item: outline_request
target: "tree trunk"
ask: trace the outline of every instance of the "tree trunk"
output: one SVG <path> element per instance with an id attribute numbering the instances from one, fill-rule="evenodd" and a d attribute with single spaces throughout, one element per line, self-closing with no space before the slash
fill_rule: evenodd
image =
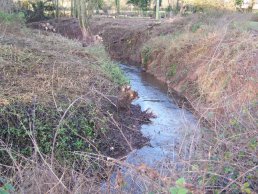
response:
<path id="1" fill-rule="evenodd" d="M 118 16 L 120 13 L 120 0 L 115 0 L 116 8 Z"/>
<path id="2" fill-rule="evenodd" d="M 73 17 L 74 17 L 74 11 L 73 13 L 74 5 L 74 0 L 71 0 L 71 4 L 69 5 L 71 5 L 70 10 L 70 16 Z"/>
<path id="3" fill-rule="evenodd" d="M 156 0 L 156 20 L 159 20 L 160 18 L 159 14 L 160 4 L 160 0 Z"/>
<path id="4" fill-rule="evenodd" d="M 55 4 L 56 8 L 56 16 L 58 19 L 59 15 L 59 0 L 56 0 L 56 6 Z"/>

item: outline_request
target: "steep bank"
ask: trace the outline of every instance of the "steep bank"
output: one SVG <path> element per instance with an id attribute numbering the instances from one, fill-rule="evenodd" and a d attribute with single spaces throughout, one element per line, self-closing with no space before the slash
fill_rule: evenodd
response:
<path id="1" fill-rule="evenodd" d="M 159 22 L 153 20 L 135 19 L 114 19 L 110 18 L 100 19 L 96 18 L 92 23 L 92 29 L 94 33 L 103 36 L 105 46 L 113 58 L 124 63 L 141 65 L 145 70 L 164 82 L 168 83 L 169 88 L 186 97 L 199 112 L 206 112 L 205 107 L 212 107 L 213 110 L 207 112 L 210 114 L 224 115 L 224 109 L 231 110 L 234 108 L 240 110 L 243 104 L 253 103 L 257 94 L 257 61 L 258 57 L 257 46 L 257 32 L 249 27 L 249 23 L 252 16 L 248 15 L 228 14 L 217 14 L 211 13 L 209 14 L 194 15 L 183 18 L 176 18 Z M 208 115 L 201 115 L 205 117 Z"/>
<path id="2" fill-rule="evenodd" d="M 116 105 L 120 86 L 129 83 L 117 65 L 110 60 L 102 45 L 97 45 L 86 49 L 81 47 L 81 42 L 73 41 L 56 34 L 26 28 L 22 17 L 2 13 L 0 19 L 0 129 L 0 162 L 1 166 L 0 181 L 2 191 L 2 185 L 9 184 L 13 185 L 16 192 L 33 193 L 47 192 L 56 193 L 72 193 L 88 191 L 98 184 L 98 181 L 107 177 L 112 165 L 108 166 L 107 157 L 119 158 L 136 149 L 148 143 L 148 139 L 143 137 L 139 130 L 141 124 L 149 122 L 149 115 L 142 112 L 139 106 L 131 105 L 131 111 L 117 109 Z M 57 178 L 64 176 L 64 181 Z"/>
<path id="3" fill-rule="evenodd" d="M 192 169 L 197 168 L 197 174 L 202 177 L 204 186 L 219 186 L 218 191 L 222 192 L 224 187 L 232 192 L 238 193 L 239 189 L 243 192 L 258 192 L 257 179 L 258 132 L 257 128 L 258 110 L 257 101 L 258 87 L 257 83 L 258 71 L 258 52 L 257 23 L 251 22 L 253 15 L 215 12 L 189 16 L 182 18 L 176 18 L 158 23 L 150 20 L 128 19 L 113 19 L 95 20 L 92 25 L 93 32 L 102 34 L 107 49 L 113 58 L 122 62 L 140 65 L 148 72 L 167 84 L 173 96 L 173 91 L 185 97 L 191 104 L 198 116 L 205 119 L 209 124 L 209 130 L 202 130 L 202 139 L 196 148 L 200 152 L 193 157 L 197 160 L 188 166 Z"/>
<path id="4" fill-rule="evenodd" d="M 121 62 L 130 64 L 139 65 L 141 64 L 142 60 L 141 52 L 144 44 L 151 38 L 172 33 L 176 33 L 184 28 L 186 24 L 186 20 L 182 20 L 182 18 L 176 18 L 172 20 L 168 20 L 160 22 L 155 20 L 149 19 L 141 19 L 133 18 L 123 19 L 101 18 L 96 17 L 91 23 L 91 28 L 94 34 L 99 34 L 103 37 L 104 43 L 106 47 L 112 58 Z"/>
<path id="5" fill-rule="evenodd" d="M 99 33 L 104 37 L 104 42 L 112 57 L 123 62 L 130 62 L 140 64 L 150 73 L 169 85 L 170 89 L 174 89 L 180 94 L 186 96 L 200 116 L 210 122 L 209 129 L 202 129 L 202 140 L 191 148 L 197 149 L 186 166 L 186 172 L 177 176 L 186 177 L 192 183 L 203 190 L 220 192 L 226 190 L 233 193 L 246 192 L 252 192 L 257 193 L 257 157 L 258 153 L 257 146 L 258 141 L 257 132 L 257 103 L 256 99 L 257 89 L 257 67 L 256 63 L 257 41 L 256 31 L 250 28 L 248 15 L 214 13 L 189 16 L 159 23 L 152 20 L 132 19 L 118 19 L 106 18 L 93 20 L 92 28 L 95 34 Z M 166 166 L 166 171 L 172 172 L 170 177 L 176 177 L 174 169 L 178 169 L 177 163 Z"/>

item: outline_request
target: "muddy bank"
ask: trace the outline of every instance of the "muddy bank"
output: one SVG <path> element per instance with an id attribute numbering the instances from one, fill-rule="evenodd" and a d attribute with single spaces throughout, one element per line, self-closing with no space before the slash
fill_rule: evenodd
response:
<path id="1" fill-rule="evenodd" d="M 127 18 L 121 19 L 94 17 L 91 23 L 92 33 L 102 36 L 104 44 L 112 59 L 128 64 L 132 64 L 143 67 L 143 70 L 153 75 L 159 80 L 167 84 L 171 95 L 180 106 L 185 106 L 191 109 L 194 109 L 201 113 L 208 107 L 213 106 L 211 114 L 225 115 L 225 109 L 230 111 L 237 107 L 239 108 L 248 102 L 253 101 L 258 91 L 255 82 L 257 71 L 254 71 L 257 58 L 257 49 L 253 49 L 257 37 L 255 31 L 242 31 L 232 26 L 229 29 L 227 35 L 223 34 L 221 29 L 225 28 L 225 24 L 237 18 L 233 15 L 227 15 L 224 20 L 222 16 L 200 14 L 187 17 L 178 17 L 168 20 L 157 21 L 150 19 Z M 48 21 L 57 29 L 57 32 L 69 37 L 74 38 L 81 39 L 79 24 L 76 20 L 61 18 L 59 21 L 55 20 Z M 236 41 L 244 37 L 247 41 L 240 43 Z M 231 101 L 230 105 L 224 106 L 225 101 Z M 229 52 L 232 46 L 236 53 Z M 237 53 L 243 53 L 239 58 Z M 238 88 L 243 88 L 239 93 Z M 246 22 L 238 19 L 239 22 Z M 234 60 L 230 60 L 233 56 Z M 236 94 L 236 98 L 232 97 Z"/>
<path id="2" fill-rule="evenodd" d="M 186 17 L 180 17 L 169 20 L 162 20 L 158 22 L 154 20 L 130 19 L 95 19 L 92 23 L 92 29 L 95 34 L 101 34 L 104 40 L 104 44 L 113 59 L 130 64 L 135 64 L 142 67 L 146 71 L 168 85 L 172 97 L 179 104 L 186 102 L 188 107 L 193 107 L 203 117 L 210 119 L 218 118 L 223 119 L 224 115 L 239 111 L 244 107 L 254 103 L 258 92 L 255 79 L 258 75 L 257 70 L 257 60 L 258 52 L 254 45 L 257 43 L 257 31 L 247 28 L 243 30 L 240 26 L 247 25 L 250 18 L 238 16 L 233 14 L 216 15 L 208 14 L 193 15 Z M 237 26 L 233 22 L 240 22 Z"/>
<path id="3" fill-rule="evenodd" d="M 68 149 L 74 149 L 81 150 L 91 147 L 90 150 L 107 156 L 118 158 L 125 155 L 134 149 L 138 149 L 148 143 L 148 139 L 142 136 L 140 129 L 141 125 L 150 121 L 151 115 L 142 111 L 140 107 L 135 105 L 131 105 L 131 111 L 125 110 L 118 110 L 107 99 L 110 95 L 115 100 L 120 93 L 118 86 L 106 70 L 102 68 L 102 61 L 106 56 L 97 57 L 97 54 L 81 47 L 79 42 L 69 40 L 60 36 L 55 36 L 50 32 L 42 31 L 42 34 L 32 30 L 24 32 L 20 31 L 21 27 L 18 25 L 10 27 L 8 25 L 0 42 L 1 47 L 0 54 L 2 61 L 0 77 L 1 95 L 0 99 L 1 119 L 0 125 L 4 128 L 11 126 L 14 128 L 20 128 L 19 123 L 15 122 L 17 119 L 15 115 L 11 115 L 8 111 L 13 110 L 24 116 L 19 119 L 24 121 L 25 128 L 30 126 L 28 119 L 30 119 L 30 113 L 33 106 L 38 115 L 34 116 L 39 120 L 37 127 L 42 127 L 48 126 L 47 130 L 43 130 L 38 134 L 48 138 L 47 142 L 52 142 L 53 134 L 52 129 L 55 129 L 59 121 L 61 115 L 69 115 L 63 118 L 67 124 L 65 126 L 58 142 L 64 137 L 64 146 L 71 145 Z M 71 26 L 69 21 L 69 29 L 77 31 L 74 33 L 66 29 L 67 24 L 67 20 L 59 23 L 62 27 L 56 29 L 63 35 L 67 35 L 70 38 L 78 38 L 78 30 L 76 30 L 76 24 Z M 31 146 L 29 136 L 24 135 L 21 146 L 16 149 L 26 149 L 27 143 Z M 39 145 L 42 139 L 42 145 L 47 147 L 44 153 L 47 154 L 49 149 L 45 143 L 45 138 L 39 138 Z M 76 133 L 83 134 L 81 138 L 88 139 L 82 143 L 79 137 L 72 133 L 73 129 Z M 116 68 L 111 61 L 105 60 L 109 63 L 109 69 Z M 17 133 L 12 133 L 10 139 L 17 139 Z M 104 52 L 104 47 L 96 47 L 97 51 Z M 31 27 L 37 28 L 38 23 L 32 23 Z M 52 21 L 50 21 L 51 25 L 58 26 Z M 7 122 L 10 116 L 12 122 Z M 74 110 L 69 110 L 70 105 Z M 15 71 L 12 70 L 15 63 Z"/>
<path id="4" fill-rule="evenodd" d="M 149 58 L 146 58 L 144 50 L 144 44 L 153 37 L 165 36 L 163 35 L 179 33 L 186 27 L 187 23 L 185 19 L 180 17 L 169 20 L 158 21 L 150 19 L 139 19 L 135 18 L 121 19 L 117 19 L 102 17 L 94 17 L 91 23 L 92 35 L 99 35 L 103 38 L 103 42 L 105 47 L 112 59 L 127 64 L 141 66 L 143 70 L 149 73 L 159 80 L 168 85 L 169 82 L 161 67 L 153 69 L 147 63 L 153 62 L 157 57 L 158 61 L 154 63 L 158 66 L 162 65 L 160 64 L 162 55 L 159 54 L 158 50 L 153 53 Z M 71 39 L 76 39 L 83 42 L 82 35 L 78 20 L 71 18 L 61 18 L 45 21 L 42 23 L 48 23 L 55 28 L 55 32 Z M 171 97 L 176 104 L 189 110 L 194 111 L 193 107 L 188 101 L 186 97 L 172 87 L 168 87 Z M 28 27 L 38 29 L 45 31 L 41 26 L 42 22 L 34 22 L 27 25 Z"/>
<path id="5" fill-rule="evenodd" d="M 140 130 L 142 125 L 151 123 L 150 119 L 153 118 L 153 115 L 144 111 L 142 111 L 140 105 L 130 105 L 130 111 L 125 110 L 117 112 L 113 112 L 111 116 L 114 120 L 110 122 L 110 129 L 105 133 L 103 133 L 99 139 L 99 151 L 103 154 L 110 157 L 119 158 L 125 156 L 132 151 L 136 149 L 139 149 L 149 144 L 149 139 L 143 136 Z"/>
<path id="6" fill-rule="evenodd" d="M 94 34 L 99 34 L 103 37 L 104 43 L 106 47 L 112 58 L 123 63 L 140 66 L 142 62 L 142 58 L 141 54 L 143 45 L 151 38 L 157 36 L 169 34 L 181 29 L 184 27 L 184 22 L 181 22 L 181 18 L 177 18 L 170 20 L 158 21 L 151 19 L 143 19 L 133 18 L 123 19 L 101 18 L 95 18 L 91 23 L 91 28 Z M 173 27 L 171 24 L 172 20 L 173 21 L 174 23 Z"/>
<path id="7" fill-rule="evenodd" d="M 103 37 L 104 44 L 111 57 L 115 60 L 125 63 L 135 65 L 140 65 L 142 60 L 141 51 L 143 44 L 147 41 L 152 37 L 169 34 L 183 28 L 185 23 L 181 18 L 176 18 L 172 20 L 168 20 L 160 22 L 152 19 L 133 18 L 123 19 L 116 19 L 104 17 L 97 17 L 97 16 L 92 19 L 90 26 L 91 25 L 92 34 L 95 35 L 97 34 Z M 28 27 L 36 29 L 44 29 L 41 27 L 41 23 L 49 23 L 55 28 L 55 32 L 72 39 L 82 40 L 82 35 L 78 20 L 71 18 L 60 18 L 39 22 L 35 22 L 27 24 Z M 173 26 L 170 24 L 173 22 Z"/>

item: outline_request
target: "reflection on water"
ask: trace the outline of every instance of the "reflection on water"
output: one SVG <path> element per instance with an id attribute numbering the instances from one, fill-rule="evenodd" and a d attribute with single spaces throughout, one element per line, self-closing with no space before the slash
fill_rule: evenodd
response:
<path id="1" fill-rule="evenodd" d="M 197 122 L 191 113 L 183 109 L 178 108 L 167 95 L 167 86 L 153 77 L 153 76 L 141 71 L 139 68 L 133 66 L 121 65 L 121 67 L 127 76 L 129 77 L 132 88 L 137 91 L 140 98 L 133 102 L 135 104 L 139 104 L 144 111 L 148 109 L 154 113 L 157 117 L 152 119 L 152 123 L 142 126 L 141 131 L 144 135 L 150 139 L 150 145 L 147 145 L 138 150 L 133 151 L 132 153 L 128 154 L 126 162 L 131 164 L 138 165 L 144 163 L 151 167 L 161 171 L 157 165 L 163 161 L 175 161 L 177 157 L 177 153 L 175 150 L 175 145 L 179 144 L 182 139 L 182 131 L 188 130 L 189 131 L 196 128 Z M 129 171 L 124 169 L 124 174 L 130 174 L 130 176 L 126 176 L 127 187 L 126 185 L 125 191 L 129 191 L 133 187 L 138 188 L 131 193 L 142 193 L 141 184 L 137 183 L 132 176 L 132 173 L 126 172 Z"/>

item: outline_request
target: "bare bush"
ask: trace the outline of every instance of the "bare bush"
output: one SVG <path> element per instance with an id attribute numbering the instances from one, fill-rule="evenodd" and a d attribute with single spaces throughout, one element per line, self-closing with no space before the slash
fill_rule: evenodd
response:
<path id="1" fill-rule="evenodd" d="M 0 0 L 0 11 L 11 13 L 13 11 L 14 7 L 14 5 L 13 0 Z"/>

